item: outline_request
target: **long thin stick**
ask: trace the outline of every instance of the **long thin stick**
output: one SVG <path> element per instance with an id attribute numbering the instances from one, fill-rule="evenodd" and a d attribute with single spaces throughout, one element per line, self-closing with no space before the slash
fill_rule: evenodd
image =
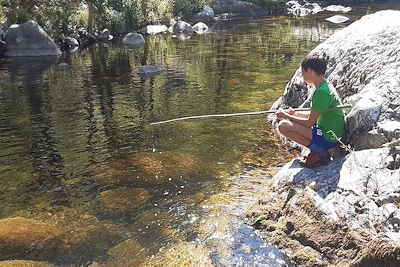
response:
<path id="1" fill-rule="evenodd" d="M 279 111 L 280 110 L 266 110 L 268 111 L 249 112 L 241 113 L 221 114 L 202 115 L 196 116 L 185 117 L 172 119 L 158 122 L 151 123 L 150 125 L 156 125 L 174 122 L 181 121 L 191 120 L 195 119 L 214 118 L 221 118 L 239 116 L 244 116 L 261 115 L 275 113 Z M 346 108 L 350 108 L 353 106 L 350 104 L 344 104 L 346 105 L 341 105 L 331 108 L 332 109 L 339 108 L 341 109 Z M 309 111 L 312 109 L 308 108 L 297 108 L 292 110 L 296 111 Z"/>

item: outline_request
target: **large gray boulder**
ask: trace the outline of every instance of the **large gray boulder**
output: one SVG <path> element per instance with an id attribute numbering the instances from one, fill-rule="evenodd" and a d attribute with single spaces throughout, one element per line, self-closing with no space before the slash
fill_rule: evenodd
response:
<path id="1" fill-rule="evenodd" d="M 310 54 L 326 54 L 329 59 L 330 65 L 327 71 L 327 77 L 336 88 L 344 103 L 353 100 L 356 104 L 347 117 L 347 138 L 356 150 L 379 147 L 385 143 L 400 138 L 400 132 L 399 123 L 390 123 L 400 121 L 398 114 L 400 107 L 400 54 L 400 11 L 387 10 L 378 12 L 374 14 L 365 16 L 342 30 L 334 34 L 323 43 L 317 46 Z M 313 90 L 305 85 L 301 76 L 300 67 L 285 88 L 284 94 L 278 101 L 274 103 L 273 108 L 277 108 L 305 106 L 309 105 L 309 99 Z M 388 125 L 389 122 L 391 127 L 377 127 L 381 125 Z"/>
<path id="2" fill-rule="evenodd" d="M 336 220 L 340 218 L 347 220 L 355 229 L 366 231 L 376 238 L 385 235 L 396 241 L 400 241 L 400 235 L 395 235 L 400 217 L 394 219 L 393 214 L 400 215 L 400 209 L 397 205 L 396 199 L 400 199 L 400 169 L 394 169 L 388 168 L 391 158 L 391 148 L 387 148 L 373 149 L 353 152 L 344 158 L 334 160 L 326 166 L 313 169 L 302 168 L 297 159 L 286 164 L 273 178 L 274 187 L 279 188 L 288 183 L 306 185 L 305 190 L 314 200 L 326 217 Z"/>
<path id="3" fill-rule="evenodd" d="M 123 39 L 122 41 L 125 46 L 127 47 L 138 48 L 144 46 L 145 42 L 145 40 L 141 34 L 135 33 L 131 32 L 133 33 L 128 33 Z"/>
<path id="4" fill-rule="evenodd" d="M 16 24 L 12 25 L 6 32 L 5 37 L 7 49 L 5 56 L 58 56 L 62 54 L 61 50 L 58 47 L 50 37 L 46 33 L 40 25 L 35 21 L 31 20 L 23 24 L 18 25 Z"/>
<path id="5" fill-rule="evenodd" d="M 193 34 L 194 31 L 191 25 L 188 23 L 184 21 L 177 21 L 173 26 L 173 33 L 178 34 L 185 34 L 189 35 Z"/>

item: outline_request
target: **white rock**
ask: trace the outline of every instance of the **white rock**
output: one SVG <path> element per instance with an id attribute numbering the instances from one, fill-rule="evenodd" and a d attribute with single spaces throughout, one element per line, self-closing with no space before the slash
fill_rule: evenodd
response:
<path id="1" fill-rule="evenodd" d="M 339 5 L 329 5 L 328 7 L 324 8 L 324 10 L 332 12 L 339 12 L 346 13 L 351 11 L 353 9 L 350 7 L 346 7 Z"/>
<path id="2" fill-rule="evenodd" d="M 345 22 L 349 20 L 349 18 L 345 16 L 339 15 L 335 15 L 331 17 L 324 19 L 326 20 L 333 23 L 337 24 Z"/>
<path id="3" fill-rule="evenodd" d="M 147 27 L 146 25 L 146 30 L 147 34 L 153 35 L 156 34 L 163 33 L 168 31 L 168 27 L 165 25 L 148 25 Z"/>
<path id="4" fill-rule="evenodd" d="M 209 28 L 208 27 L 205 23 L 201 22 L 196 23 L 193 27 L 193 30 L 198 34 L 202 34 L 208 31 Z"/>
<path id="5" fill-rule="evenodd" d="M 393 120 L 394 121 L 390 120 L 383 122 L 378 124 L 377 127 L 378 130 L 386 132 L 391 132 L 400 131 L 400 121 Z"/>

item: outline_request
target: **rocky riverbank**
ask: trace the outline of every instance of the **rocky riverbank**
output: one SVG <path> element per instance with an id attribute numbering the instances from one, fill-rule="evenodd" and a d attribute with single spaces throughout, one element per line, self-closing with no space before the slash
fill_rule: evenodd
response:
<path id="1" fill-rule="evenodd" d="M 202 11 L 195 14 L 185 16 L 184 18 L 178 17 L 171 19 L 169 25 L 148 25 L 134 32 L 128 33 L 129 37 L 133 35 L 139 36 L 127 44 L 129 49 L 137 49 L 143 46 L 144 40 L 141 34 L 147 34 L 152 35 L 165 33 L 169 31 L 180 40 L 185 40 L 190 38 L 194 33 L 201 34 L 207 32 L 210 26 L 223 20 L 242 18 L 260 18 L 275 15 L 305 16 L 315 14 L 324 11 L 333 13 L 341 13 L 351 11 L 350 7 L 334 5 L 337 1 L 322 2 L 318 3 L 303 1 L 277 1 L 273 0 L 265 1 L 260 1 L 218 0 L 204 6 Z M 39 24 L 35 20 L 31 20 L 25 23 L 11 25 L 0 22 L 0 58 L 4 56 L 57 56 L 61 54 L 60 49 L 64 51 L 73 51 L 80 47 L 85 47 L 100 42 L 106 43 L 112 40 L 114 35 L 126 34 L 127 30 L 120 30 L 113 32 L 107 29 L 90 32 L 81 27 L 76 27 L 69 32 L 62 33 L 61 36 L 49 36 Z M 369 0 L 365 0 L 357 3 L 368 3 Z M 344 21 L 349 18 L 340 18 Z"/>
<path id="2" fill-rule="evenodd" d="M 332 36 L 313 50 L 310 54 L 326 54 L 330 63 L 326 76 L 335 86 L 344 102 L 353 101 L 357 103 L 347 116 L 347 133 L 344 141 L 349 144 L 351 152 L 346 155 L 335 153 L 335 159 L 325 166 L 313 169 L 303 169 L 295 159 L 286 164 L 273 178 L 265 197 L 252 207 L 248 214 L 251 223 L 261 230 L 262 235 L 271 242 L 286 250 L 294 261 L 305 266 L 399 266 L 400 260 L 400 105 L 399 97 L 400 93 L 400 11 L 392 11 L 388 10 L 365 16 Z M 285 88 L 284 95 L 274 104 L 273 108 L 307 106 L 311 91 L 302 81 L 300 68 Z"/>

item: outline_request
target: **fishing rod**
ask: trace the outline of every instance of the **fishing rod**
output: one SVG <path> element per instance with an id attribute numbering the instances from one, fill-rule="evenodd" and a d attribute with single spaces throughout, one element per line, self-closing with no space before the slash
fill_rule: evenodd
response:
<path id="1" fill-rule="evenodd" d="M 220 114 L 203 115 L 184 117 L 178 118 L 162 121 L 150 123 L 150 125 L 157 125 L 174 122 L 198 119 L 213 118 L 222 118 L 240 116 L 245 116 L 262 115 L 275 113 L 281 110 L 265 110 L 267 111 L 249 112 L 240 113 Z M 341 105 L 334 107 L 333 107 L 328 110 L 339 109 L 351 108 L 354 106 L 351 104 L 343 104 L 345 105 Z M 296 108 L 291 110 L 295 111 L 309 111 L 312 109 L 310 108 Z"/>

